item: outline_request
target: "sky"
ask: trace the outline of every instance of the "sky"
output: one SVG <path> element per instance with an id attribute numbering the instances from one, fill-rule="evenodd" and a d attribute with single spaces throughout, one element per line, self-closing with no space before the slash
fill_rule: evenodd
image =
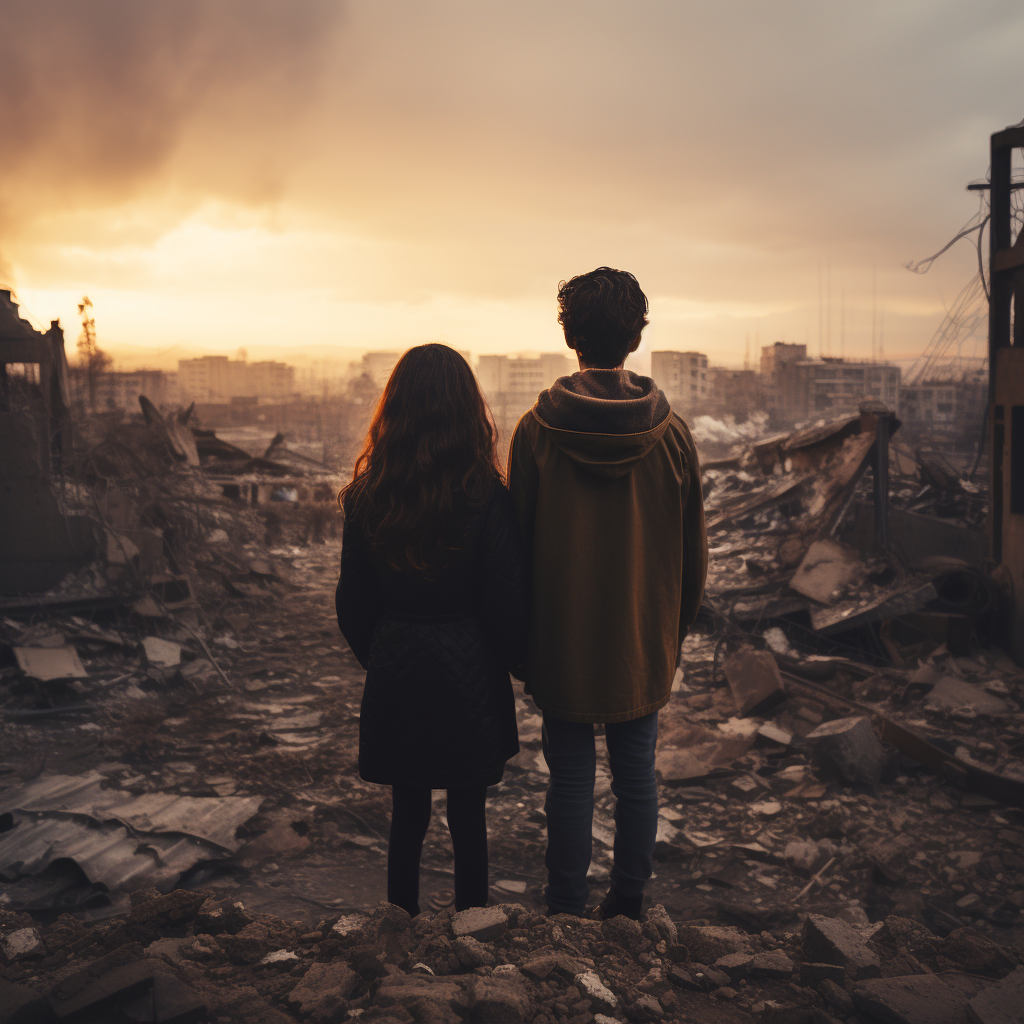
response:
<path id="1" fill-rule="evenodd" d="M 964 186 L 987 175 L 989 134 L 1024 118 L 1019 56 L 1024 46 L 1024 6 L 1018 0 L 835 2 L 531 0 L 165 0 L 0 0 L 0 280 L 39 324 L 59 317 L 72 351 L 82 295 L 92 298 L 99 345 L 123 362 L 158 364 L 178 351 L 253 352 L 288 359 L 440 340 L 476 353 L 559 350 L 564 344 L 555 318 L 558 281 L 605 264 L 635 272 L 652 305 L 643 349 L 703 350 L 713 362 L 738 366 L 774 339 L 808 343 L 811 354 L 871 356 L 873 307 L 887 357 L 920 353 L 978 264 L 974 248 L 961 241 L 921 276 L 902 265 L 935 253 L 977 211 L 979 199 Z"/>

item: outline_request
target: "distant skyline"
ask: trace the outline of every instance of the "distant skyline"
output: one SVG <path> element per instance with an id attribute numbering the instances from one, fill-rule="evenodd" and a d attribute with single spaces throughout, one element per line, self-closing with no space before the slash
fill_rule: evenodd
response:
<path id="1" fill-rule="evenodd" d="M 989 134 L 1024 117 L 1019 78 L 1024 8 L 1017 2 L 867 2 L 855 5 L 661 2 L 501 3 L 326 0 L 131 3 L 127 0 L 0 0 L 5 29 L 1 41 L 0 280 L 41 324 L 59 316 L 73 354 L 82 295 L 93 300 L 99 343 L 117 359 L 139 349 L 231 353 L 242 347 L 288 361 L 309 349 L 398 349 L 434 339 L 477 353 L 561 350 L 554 298 L 559 279 L 606 264 L 634 271 L 652 302 L 644 349 L 699 349 L 717 363 L 737 365 L 773 340 L 804 342 L 819 355 L 819 292 L 831 284 L 831 355 L 870 356 L 873 267 L 887 356 L 908 358 L 921 350 L 977 264 L 971 245 L 960 242 L 921 277 L 901 266 L 937 251 L 976 211 L 979 199 L 964 186 L 987 175 Z"/>

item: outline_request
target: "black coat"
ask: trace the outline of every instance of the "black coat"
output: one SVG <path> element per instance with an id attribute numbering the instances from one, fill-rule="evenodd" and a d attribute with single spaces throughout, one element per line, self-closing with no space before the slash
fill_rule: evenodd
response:
<path id="1" fill-rule="evenodd" d="M 526 559 L 518 523 L 508 492 L 498 483 L 484 507 L 466 510 L 455 529 L 460 549 L 429 575 L 393 571 L 374 556 L 355 517 L 346 515 L 336 605 L 339 626 L 360 664 L 367 670 L 360 715 L 359 772 L 363 780 L 391 785 L 416 785 L 439 789 L 497 784 L 507 761 L 519 752 L 514 700 L 509 673 L 523 658 L 527 617 Z"/>

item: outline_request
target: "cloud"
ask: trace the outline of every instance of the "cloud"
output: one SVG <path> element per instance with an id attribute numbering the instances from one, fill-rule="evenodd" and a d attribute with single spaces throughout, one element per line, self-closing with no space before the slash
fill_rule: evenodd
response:
<path id="1" fill-rule="evenodd" d="M 0 38 L 0 134 L 4 153 L 0 168 L 0 210 L 9 236 L 57 211 L 118 205 L 150 188 L 261 199 L 272 195 L 284 176 L 289 137 L 308 111 L 345 8 L 332 0 L 165 0 L 153 4 L 130 0 L 4 0 Z M 207 158 L 178 169 L 173 180 L 160 180 L 183 151 L 204 151 Z"/>

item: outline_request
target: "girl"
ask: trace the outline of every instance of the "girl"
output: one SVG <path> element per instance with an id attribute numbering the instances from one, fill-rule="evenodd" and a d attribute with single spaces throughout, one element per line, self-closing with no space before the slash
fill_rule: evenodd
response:
<path id="1" fill-rule="evenodd" d="M 345 516 L 336 608 L 339 626 L 357 659 L 367 672 L 360 713 L 359 774 L 364 780 L 392 786 L 392 814 L 388 855 L 388 901 L 415 915 L 419 912 L 419 860 L 430 817 L 432 789 L 447 789 L 447 815 L 454 853 L 456 909 L 486 905 L 488 896 L 485 802 L 487 787 L 500 782 L 506 762 L 520 750 L 509 673 L 522 659 L 526 622 L 525 556 L 515 514 L 496 462 L 495 431 L 472 370 L 458 353 L 443 344 L 427 344 L 409 350 L 395 366 L 376 410 L 350 483 L 339 496 Z"/>

